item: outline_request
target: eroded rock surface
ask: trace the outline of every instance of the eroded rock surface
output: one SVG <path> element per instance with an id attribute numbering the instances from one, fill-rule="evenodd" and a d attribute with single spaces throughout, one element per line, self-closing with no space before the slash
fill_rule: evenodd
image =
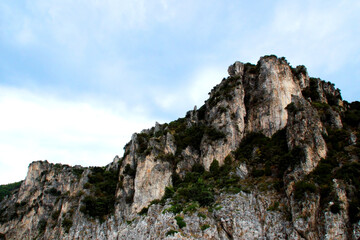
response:
<path id="1" fill-rule="evenodd" d="M 154 127 L 135 134 L 125 148 L 123 157 L 116 156 L 110 164 L 104 167 L 84 168 L 80 166 L 73 167 L 41 161 L 31 163 L 26 178 L 18 189 L 0 203 L 0 237 L 8 239 L 358 239 L 360 235 L 357 175 L 360 170 L 358 152 L 359 124 L 353 122 L 354 116 L 344 125 L 342 121 L 350 109 L 350 105 L 341 99 L 340 92 L 333 84 L 309 77 L 305 66 L 292 68 L 285 59 L 274 56 L 264 56 L 256 65 L 236 62 L 228 68 L 229 77 L 225 78 L 211 90 L 209 98 L 202 107 L 188 112 L 185 117 L 167 124 L 156 123 Z M 209 201 L 194 200 L 197 195 L 204 195 Z M 190 198 L 188 203 L 178 198 Z M 256 138 L 260 143 L 250 141 Z M 273 148 L 265 147 L 271 143 Z M 271 153 L 264 153 L 264 148 Z M 344 142 L 338 136 L 345 138 Z"/>

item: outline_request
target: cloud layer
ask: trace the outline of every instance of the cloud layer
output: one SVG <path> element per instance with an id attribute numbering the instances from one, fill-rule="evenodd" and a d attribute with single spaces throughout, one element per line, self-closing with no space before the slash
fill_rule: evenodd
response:
<path id="1" fill-rule="evenodd" d="M 73 164 L 100 165 L 110 162 L 113 156 L 120 153 L 124 143 L 130 139 L 131 133 L 152 125 L 156 121 L 169 121 L 182 116 L 195 105 L 200 107 L 213 86 L 226 76 L 227 67 L 237 60 L 256 63 L 260 56 L 271 54 L 286 57 L 292 65 L 305 64 L 311 76 L 334 82 L 341 90 L 344 98 L 351 101 L 358 100 L 360 66 L 360 29 L 357 24 L 360 20 L 360 2 L 356 0 L 342 1 L 298 1 L 219 1 L 211 0 L 189 1 L 161 0 L 147 1 L 83 0 L 77 1 L 61 0 L 27 0 L 20 3 L 16 1 L 0 1 L 0 110 L 3 114 L 0 120 L 0 175 L 4 176 L 0 183 L 24 178 L 24 169 L 20 175 L 13 174 L 19 166 L 26 166 L 33 160 L 42 159 Z"/>
<path id="2" fill-rule="evenodd" d="M 60 162 L 65 164 L 91 166 L 107 165 L 117 154 L 121 156 L 123 152 L 123 146 L 130 140 L 133 133 L 138 132 L 145 128 L 150 128 L 155 122 L 140 113 L 127 109 L 125 105 L 112 109 L 102 106 L 94 106 L 86 102 L 79 102 L 59 100 L 47 95 L 40 96 L 24 90 L 0 87 L 0 107 L 2 115 L 0 122 L 0 162 L 1 166 L 0 183 L 12 182 L 21 179 L 25 176 L 27 167 L 31 161 L 47 159 L 51 162 Z"/>

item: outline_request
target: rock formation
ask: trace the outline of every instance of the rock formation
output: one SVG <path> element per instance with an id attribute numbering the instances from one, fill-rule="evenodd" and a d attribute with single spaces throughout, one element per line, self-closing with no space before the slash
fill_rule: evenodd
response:
<path id="1" fill-rule="evenodd" d="M 124 148 L 125 152 L 121 158 L 116 156 L 112 162 L 104 167 L 92 167 L 70 166 L 39 161 L 30 164 L 27 176 L 19 188 L 0 202 L 0 239 L 360 239 L 360 198 L 359 129 L 360 104 L 343 101 L 339 91 L 333 84 L 309 77 L 305 66 L 291 67 L 285 59 L 271 55 L 261 57 L 257 64 L 236 62 L 228 68 L 229 76 L 211 90 L 209 98 L 202 107 L 188 112 L 185 117 L 166 124 L 158 124 L 154 127 L 133 135 L 131 140 Z"/>

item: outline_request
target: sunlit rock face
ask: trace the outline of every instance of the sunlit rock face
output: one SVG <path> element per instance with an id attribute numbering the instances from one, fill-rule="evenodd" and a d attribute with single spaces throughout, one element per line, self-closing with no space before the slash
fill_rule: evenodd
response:
<path id="1" fill-rule="evenodd" d="M 309 77 L 305 66 L 291 67 L 285 59 L 274 56 L 263 56 L 256 65 L 236 62 L 228 68 L 229 75 L 210 91 L 209 96 L 204 105 L 188 112 L 185 117 L 167 124 L 156 123 L 154 127 L 135 134 L 124 148 L 125 152 L 122 157 L 116 156 L 112 162 L 104 167 L 83 168 L 38 161 L 30 164 L 27 176 L 19 188 L 0 203 L 0 239 L 319 239 L 358 239 L 360 235 L 360 225 L 356 214 L 349 212 L 356 202 L 357 187 L 346 178 L 346 169 L 358 169 L 358 129 L 345 124 L 341 121 L 351 107 L 341 100 L 340 92 L 333 84 Z M 334 139 L 339 134 L 345 135 L 345 140 L 335 146 Z M 199 199 L 195 200 L 197 195 L 209 197 L 209 203 Z M 272 137 L 280 142 L 267 147 Z M 343 157 L 335 151 L 346 153 Z M 323 159 L 332 159 L 329 164 Z M 261 142 L 251 142 L 252 138 Z M 278 153 L 280 148 L 286 153 Z"/>
<path id="2" fill-rule="evenodd" d="M 260 131 L 267 136 L 271 136 L 276 132 L 286 126 L 288 117 L 286 106 L 292 101 L 292 95 L 301 96 L 301 88 L 295 81 L 290 67 L 286 61 L 273 57 L 264 57 L 259 60 L 258 65 L 258 74 L 255 80 L 251 77 L 245 78 L 244 82 L 246 87 L 245 88 L 249 101 L 247 103 L 249 110 L 247 114 L 247 132 Z"/>

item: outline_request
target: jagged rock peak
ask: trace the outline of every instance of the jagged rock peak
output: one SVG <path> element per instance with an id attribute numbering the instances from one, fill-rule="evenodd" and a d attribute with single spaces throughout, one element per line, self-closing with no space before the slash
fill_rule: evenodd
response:
<path id="1" fill-rule="evenodd" d="M 348 103 L 341 98 L 340 92 L 333 84 L 309 77 L 305 66 L 291 67 L 285 59 L 271 55 L 262 57 L 256 64 L 236 62 L 227 68 L 229 75 L 213 88 L 203 106 L 188 111 L 185 117 L 163 124 L 155 123 L 154 127 L 134 134 L 124 148 L 124 156 L 116 156 L 111 163 L 104 167 L 92 167 L 70 166 L 39 161 L 30 164 L 27 177 L 15 191 L 0 203 L 0 239 L 172 239 L 358 239 L 360 235 L 359 177 L 360 173 L 359 152 L 360 102 Z"/>

